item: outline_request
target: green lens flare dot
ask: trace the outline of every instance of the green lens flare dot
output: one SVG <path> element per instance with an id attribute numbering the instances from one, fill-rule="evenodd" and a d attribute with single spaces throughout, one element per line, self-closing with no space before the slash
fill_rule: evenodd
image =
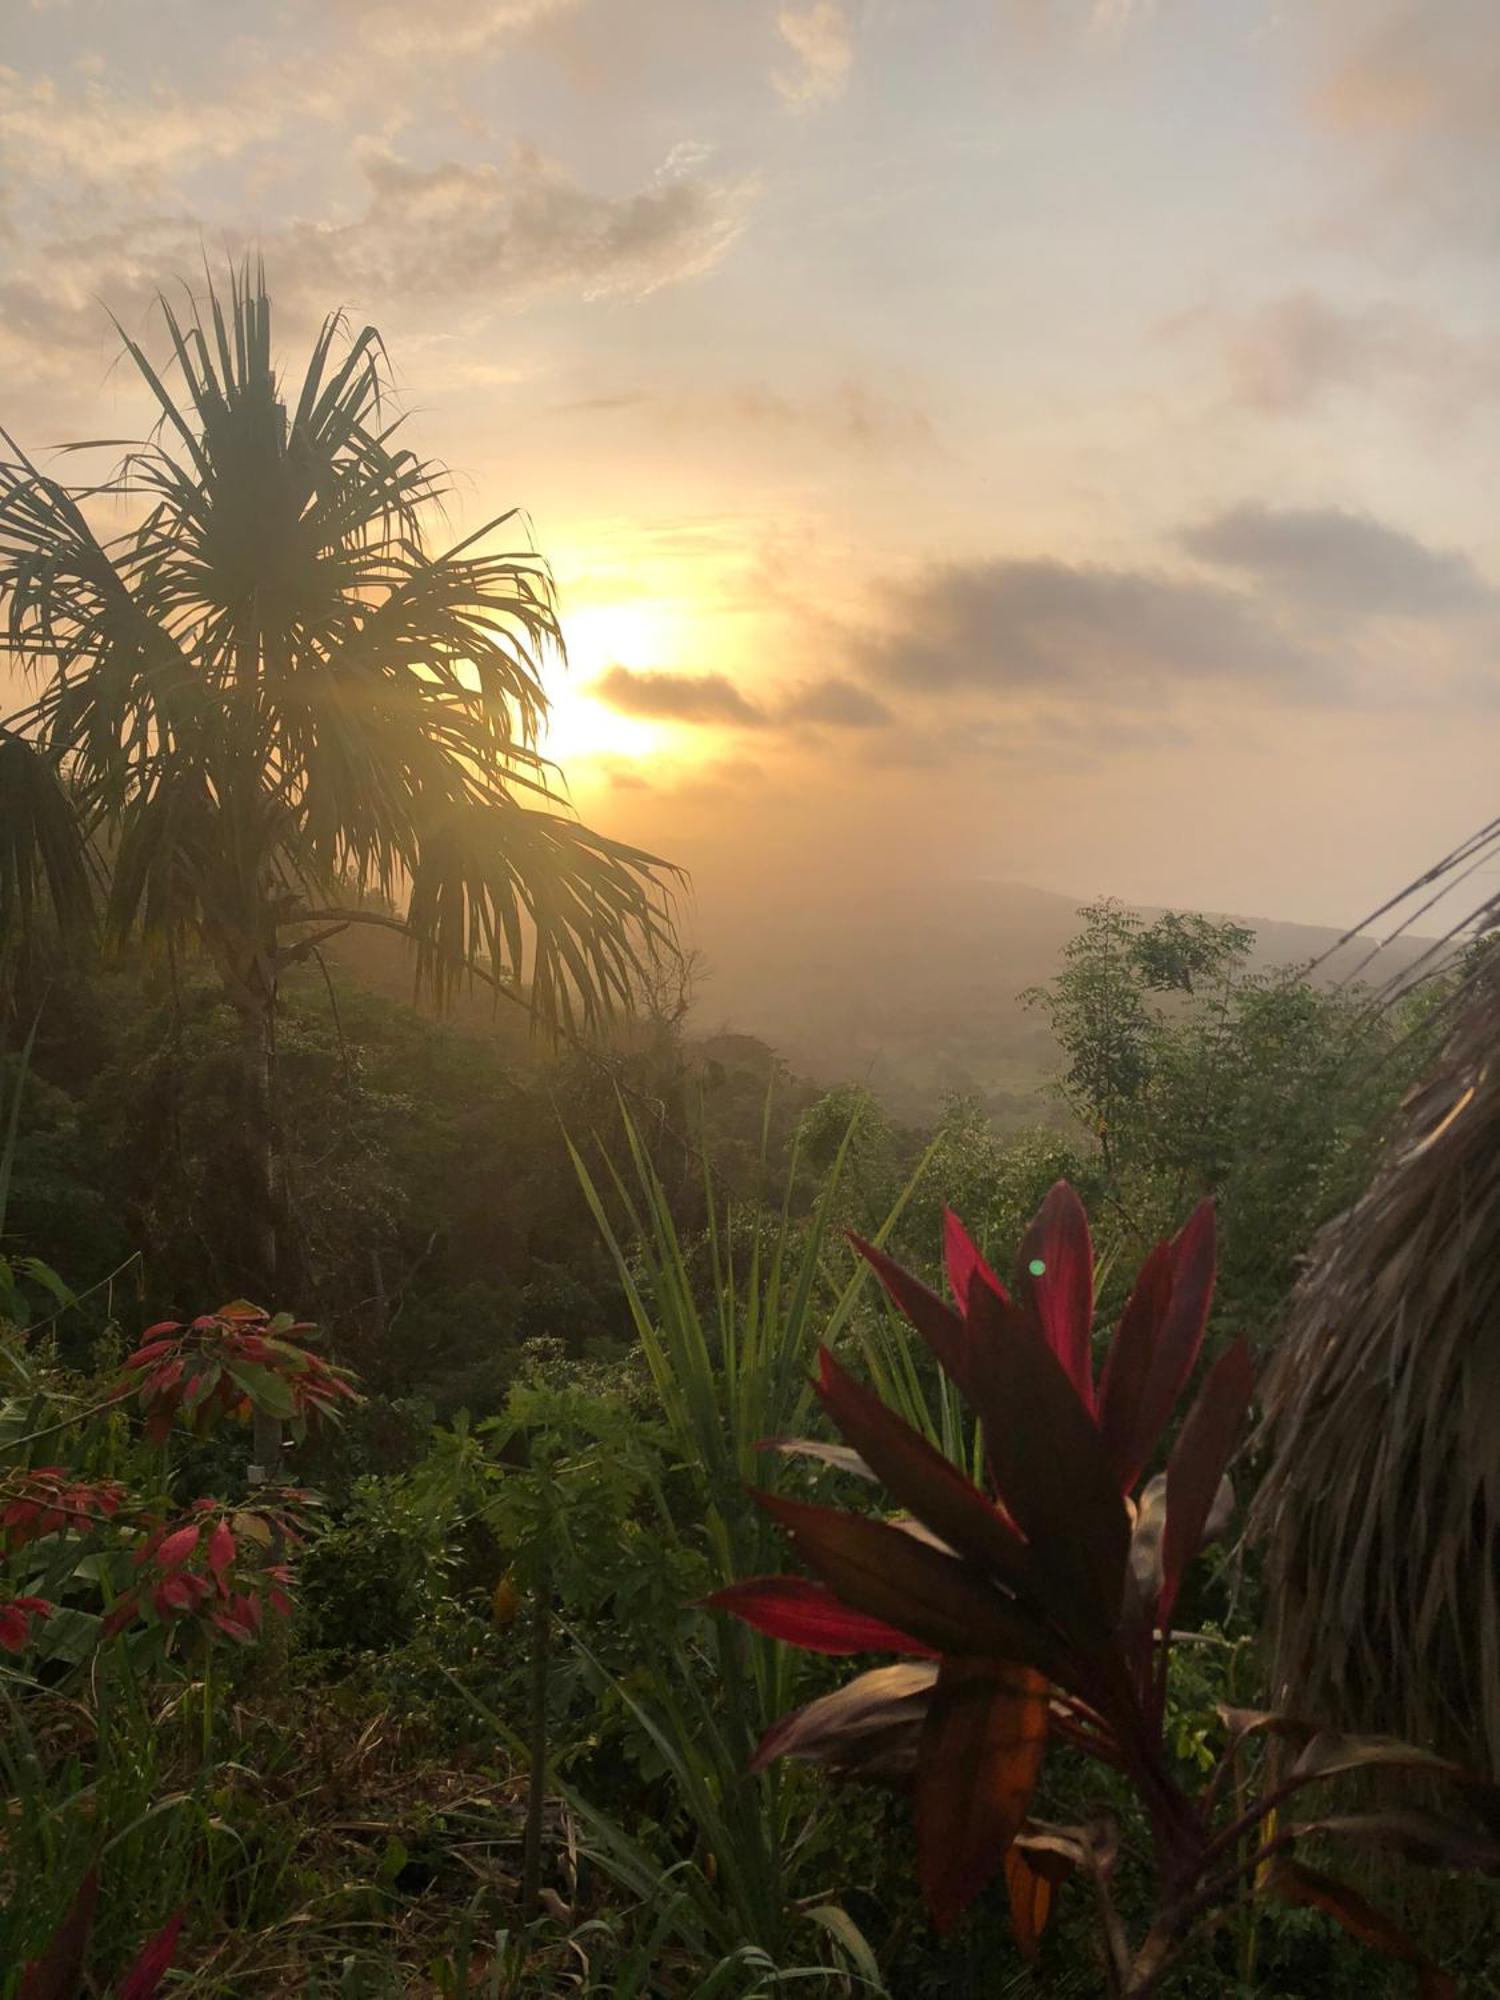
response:
<path id="1" fill-rule="evenodd" d="M 1043 1259 L 1032 1259 L 1028 1266 L 1029 1273 L 1034 1277 L 1039 1277 L 1045 1273 L 1046 1266 Z"/>

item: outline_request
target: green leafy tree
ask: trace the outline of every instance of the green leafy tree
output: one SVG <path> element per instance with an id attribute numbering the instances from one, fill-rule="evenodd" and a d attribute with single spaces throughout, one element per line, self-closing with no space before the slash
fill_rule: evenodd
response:
<path id="1" fill-rule="evenodd" d="M 1272 1314 L 1287 1294 L 1295 1263 L 1317 1226 L 1356 1193 L 1386 1121 L 1432 1043 L 1427 1021 L 1436 991 L 1381 1009 L 1360 989 L 1315 986 L 1294 968 L 1252 973 L 1245 962 L 1254 934 L 1243 926 L 1190 913 L 1168 913 L 1151 924 L 1112 901 L 1081 910 L 1083 929 L 1067 948 L 1064 968 L 1050 984 L 1025 996 L 1045 1010 L 1065 1060 L 1057 1092 L 1098 1145 L 1098 1193 L 1135 1255 L 1143 1251 L 1190 1199 L 1216 1196 L 1225 1220 L 1221 1296 L 1232 1313 Z"/>
<path id="2" fill-rule="evenodd" d="M 445 474 L 400 443 L 373 327 L 350 337 L 336 315 L 319 332 L 300 385 L 288 392 L 273 362 L 271 308 L 262 275 L 245 271 L 184 316 L 160 301 L 173 364 L 164 373 L 122 332 L 123 348 L 159 412 L 155 430 L 100 482 L 73 486 L 42 471 L 13 444 L 0 466 L 0 594 L 8 604 L 3 646 L 32 679 L 33 698 L 0 727 L 0 933 L 102 917 L 113 939 L 139 934 L 207 953 L 238 1023 L 242 1100 L 238 1122 L 241 1282 L 263 1292 L 290 1281 L 280 1269 L 274 1069 L 281 979 L 346 926 L 383 925 L 413 942 L 418 982 L 441 999 L 466 973 L 479 975 L 550 1031 L 586 1027 L 631 1004 L 639 978 L 671 946 L 666 870 L 651 857 L 583 827 L 567 808 L 537 741 L 548 707 L 541 664 L 562 646 L 549 570 L 532 550 L 516 547 L 514 511 L 434 554 L 424 534 L 446 489 Z M 131 524 L 103 539 L 93 523 L 112 504 Z"/>

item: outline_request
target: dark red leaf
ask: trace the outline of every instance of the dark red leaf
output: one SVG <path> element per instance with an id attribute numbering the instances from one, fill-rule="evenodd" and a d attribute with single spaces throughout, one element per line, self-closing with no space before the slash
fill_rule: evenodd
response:
<path id="1" fill-rule="evenodd" d="M 1350 1935 L 1392 1958 L 1420 1968 L 1420 1991 L 1425 2000 L 1456 2000 L 1458 1984 L 1436 1966 L 1408 1935 L 1349 1886 L 1325 1874 L 1283 1857 L 1271 1864 L 1267 1887 L 1283 1901 L 1324 1911 Z"/>
<path id="2" fill-rule="evenodd" d="M 941 1653 L 983 1654 L 1047 1668 L 1052 1647 L 1033 1621 L 958 1560 L 897 1527 L 857 1515 L 765 1494 L 755 1495 L 762 1506 L 790 1536 L 801 1557 L 844 1604 L 909 1634 Z"/>
<path id="3" fill-rule="evenodd" d="M 769 1576 L 738 1582 L 712 1594 L 705 1602 L 712 1608 L 733 1613 L 757 1631 L 805 1649 L 830 1654 L 885 1652 L 932 1657 L 932 1649 L 892 1626 L 844 1606 L 826 1587 L 799 1576 Z"/>
<path id="4" fill-rule="evenodd" d="M 1213 1202 L 1205 1198 L 1171 1244 L 1173 1267 L 1172 1296 L 1155 1343 L 1147 1382 L 1139 1404 L 1137 1440 L 1142 1466 L 1162 1433 L 1198 1359 L 1215 1284 L 1216 1260 L 1216 1228 Z"/>
<path id="5" fill-rule="evenodd" d="M 114 2000 L 153 2000 L 174 1959 L 178 1940 L 185 1918 L 185 1912 L 179 1911 L 144 1947 L 116 1989 Z"/>
<path id="6" fill-rule="evenodd" d="M 72 1902 L 41 1956 L 26 1966 L 16 2000 L 77 2000 L 83 1983 L 85 1963 L 97 1905 L 99 1885 L 97 1867 L 89 1867 Z"/>
<path id="7" fill-rule="evenodd" d="M 968 1378 L 968 1337 L 963 1316 L 921 1282 L 868 1242 L 851 1232 L 850 1242 L 876 1273 L 889 1297 L 924 1339 L 947 1374 L 963 1390 Z"/>
<path id="8" fill-rule="evenodd" d="M 1104 1366 L 1099 1394 L 1099 1420 L 1104 1446 L 1122 1492 L 1131 1492 L 1150 1458 L 1156 1435 L 1145 1435 L 1143 1409 L 1154 1353 L 1172 1298 L 1174 1260 L 1171 1246 L 1164 1240 L 1157 1244 L 1140 1268 Z"/>
<path id="9" fill-rule="evenodd" d="M 1027 1230 L 1018 1255 L 1015 1285 L 1017 1304 L 1030 1308 L 1052 1353 L 1056 1356 L 1086 1411 L 1094 1411 L 1091 1339 L 1093 1308 L 1093 1255 L 1087 1217 L 1077 1193 L 1066 1180 L 1055 1182 Z"/>
<path id="10" fill-rule="evenodd" d="M 126 1370 L 134 1370 L 145 1366 L 154 1361 L 167 1352 L 175 1344 L 169 1339 L 161 1339 L 146 1343 L 128 1357 L 123 1365 Z"/>
<path id="11" fill-rule="evenodd" d="M 1205 1380 L 1176 1443 L 1167 1470 L 1167 1510 L 1162 1542 L 1163 1583 L 1156 1614 L 1163 1627 L 1169 1624 L 1185 1569 L 1202 1545 L 1206 1526 L 1228 1463 L 1240 1435 L 1253 1390 L 1253 1370 L 1247 1346 L 1237 1339 L 1220 1357 Z"/>
<path id="12" fill-rule="evenodd" d="M 1126 1507 L 1107 1463 L 1098 1434 L 1071 1381 L 1028 1312 L 1001 1303 L 982 1283 L 970 1287 L 970 1324 L 974 1331 L 972 1399 L 979 1413 L 999 1497 L 1031 1547 L 1030 1573 L 1053 1620 L 1085 1650 L 1097 1649 L 1114 1632 L 1120 1620 L 1131 1527 Z"/>
<path id="13" fill-rule="evenodd" d="M 915 1767 L 917 1748 L 937 1672 L 935 1664 L 902 1664 L 873 1669 L 778 1719 L 763 1736 L 749 1768 L 760 1771 L 777 1758 L 788 1755 L 819 1762 L 841 1773 L 874 1782 L 897 1782 L 910 1777 Z"/>
<path id="14" fill-rule="evenodd" d="M 958 1554 L 998 1577 L 1011 1591 L 1031 1595 L 1030 1554 L 1013 1528 L 961 1471 L 844 1369 L 826 1348 L 820 1351 L 819 1399 L 841 1435 L 854 1447 L 898 1503 Z"/>
<path id="15" fill-rule="evenodd" d="M 1008 1297 L 1004 1286 L 979 1251 L 956 1214 L 950 1209 L 944 1209 L 945 1261 L 952 1301 L 961 1313 L 966 1310 L 970 1284 L 975 1275 L 979 1276 L 1003 1299 Z"/>
<path id="16" fill-rule="evenodd" d="M 175 1531 L 161 1542 L 155 1552 L 155 1559 L 161 1568 L 168 1569 L 185 1563 L 197 1547 L 201 1532 L 198 1524 L 190 1524 Z"/>
<path id="17" fill-rule="evenodd" d="M 919 1880 L 926 1905 L 940 1931 L 948 1929 L 991 1879 L 1026 1816 L 1045 1751 L 1049 1694 L 1044 1677 L 1023 1668 L 975 1658 L 945 1658 L 940 1666 L 918 1749 L 915 1804 Z"/>

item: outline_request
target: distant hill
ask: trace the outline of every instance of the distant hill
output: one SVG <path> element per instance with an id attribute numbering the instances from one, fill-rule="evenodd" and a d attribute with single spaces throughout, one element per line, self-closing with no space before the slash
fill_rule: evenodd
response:
<path id="1" fill-rule="evenodd" d="M 1049 1113 L 1044 1088 L 1058 1055 L 1043 1016 L 1020 1005 L 1021 991 L 1051 979 L 1079 925 L 1079 899 L 1011 882 L 926 884 L 918 897 L 860 898 L 692 911 L 686 940 L 704 954 L 687 1029 L 708 1057 L 754 1068 L 763 1064 L 768 1043 L 794 1073 L 821 1085 L 865 1081 L 898 1119 L 923 1121 L 952 1089 L 976 1092 L 1001 1127 L 1029 1123 Z M 329 946 L 329 956 L 360 984 L 399 1001 L 412 997 L 412 964 L 405 944 L 389 933 L 355 928 Z M 1340 933 L 1324 928 L 1239 916 L 1257 935 L 1250 962 L 1261 970 L 1308 962 L 1335 947 Z M 499 1037 L 521 1063 L 534 1051 L 524 1013 L 477 987 L 456 994 L 452 1018 L 477 1033 Z M 1364 977 L 1381 980 L 1398 975 L 1427 947 L 1426 939 L 1404 939 L 1385 950 Z M 1337 951 L 1317 976 L 1330 982 L 1351 975 L 1374 941 L 1358 941 Z"/>
<path id="2" fill-rule="evenodd" d="M 849 897 L 817 907 L 767 909 L 761 922 L 741 908 L 728 923 L 711 910 L 694 912 L 693 939 L 704 953 L 704 972 L 690 1021 L 700 1033 L 732 1028 L 770 1041 L 793 1069 L 819 1082 L 865 1080 L 898 1117 L 929 1116 L 949 1089 L 976 1090 L 999 1123 L 1012 1124 L 1037 1117 L 1039 1093 L 1056 1063 L 1056 1049 L 1041 1014 L 1022 1007 L 1018 995 L 1056 974 L 1083 900 L 1001 880 L 929 885 L 917 901 Z M 1236 915 L 1257 934 L 1251 962 L 1258 970 L 1307 963 L 1337 945 L 1338 931 Z M 1386 949 L 1363 976 L 1379 981 L 1397 975 L 1426 949 L 1428 939 L 1404 939 Z M 1339 949 L 1317 976 L 1330 982 L 1349 976 L 1374 944 L 1368 939 Z"/>

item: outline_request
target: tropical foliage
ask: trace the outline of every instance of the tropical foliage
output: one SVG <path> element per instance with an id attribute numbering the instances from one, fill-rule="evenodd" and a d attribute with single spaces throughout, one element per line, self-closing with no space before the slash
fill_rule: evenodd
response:
<path id="1" fill-rule="evenodd" d="M 549 574 L 509 512 L 434 554 L 425 533 L 447 489 L 444 473 L 400 443 L 374 328 L 347 337 L 337 315 L 325 321 L 295 394 L 284 388 L 273 358 L 271 307 L 262 276 L 247 269 L 184 316 L 160 300 L 173 369 L 163 373 L 133 338 L 121 343 L 159 415 L 155 430 L 102 479 L 69 486 L 10 444 L 0 464 L 0 597 L 5 600 L 5 649 L 33 681 L 34 697 L 0 727 L 0 935 L 29 949 L 42 918 L 76 931 L 99 910 L 112 940 L 143 934 L 174 950 L 202 948 L 238 1021 L 241 1045 L 239 1282 L 256 1289 L 290 1281 L 278 1235 L 276 1025 L 282 976 L 351 925 L 387 926 L 412 942 L 417 980 L 443 998 L 465 974 L 481 978 L 551 1031 L 594 1022 L 631 1003 L 639 979 L 671 943 L 664 876 L 651 857 L 590 831 L 566 808 L 537 742 L 548 709 L 541 665 L 561 644 Z M 103 539 L 93 523 L 117 507 L 131 525 Z"/>
<path id="2" fill-rule="evenodd" d="M 168 365 L 124 340 L 157 427 L 99 479 L 54 477 L 7 439 L 0 460 L 0 596 L 29 697 L 0 730 L 0 1908 L 0 2000 L 383 2000 L 625 1995 L 625 2000 L 1081 1992 L 1365 2000 L 1372 1945 L 1433 1996 L 1486 1976 L 1500 1941 L 1474 1883 L 1500 1860 L 1492 1764 L 1486 1355 L 1490 1016 L 1474 979 L 1379 1004 L 1295 972 L 1248 975 L 1242 926 L 1092 905 L 1041 1006 L 1059 1054 L 1054 1099 L 1020 1132 L 961 1097 L 920 1129 L 895 1122 L 865 1085 L 818 1092 L 749 1035 L 694 1036 L 663 864 L 579 826 L 542 751 L 546 661 L 561 650 L 551 579 L 513 514 L 435 550 L 445 476 L 401 441 L 378 336 L 328 322 L 299 384 L 283 386 L 258 273 L 192 310 L 161 306 Z M 1237 1545 L 1230 1467 L 1253 1393 L 1248 1328 L 1267 1389 L 1266 1547 Z M 1398 1152 L 1359 1202 L 1402 1099 L 1458 1009 L 1468 1009 L 1435 1084 L 1398 1118 Z M 449 1018 L 412 1007 L 413 976 Z"/>
<path id="3" fill-rule="evenodd" d="M 761 1741 L 755 1762 L 800 1755 L 848 1775 L 913 1780 L 918 1878 L 935 1921 L 951 1925 L 1004 1864 L 1019 1941 L 1034 1953 L 1058 1882 L 1076 1867 L 1089 1878 L 1101 1910 L 1107 1990 L 1132 1996 L 1158 1990 L 1193 1924 L 1219 1912 L 1246 1882 L 1326 1910 L 1354 1934 L 1424 1965 L 1420 1950 L 1349 1889 L 1291 1858 L 1296 1843 L 1341 1832 L 1500 1872 L 1500 1847 L 1479 1825 L 1399 1814 L 1291 1822 L 1304 1788 L 1365 1766 L 1440 1774 L 1476 1796 L 1500 1824 L 1500 1795 L 1432 1754 L 1394 1741 L 1350 1739 L 1279 1714 L 1226 1713 L 1228 1748 L 1196 1796 L 1175 1781 L 1163 1736 L 1174 1617 L 1188 1563 L 1233 1506 L 1224 1476 L 1251 1399 L 1250 1357 L 1242 1340 L 1227 1346 L 1207 1374 L 1161 1474 L 1132 1499 L 1199 1354 L 1214 1274 L 1213 1211 L 1203 1204 L 1176 1238 L 1159 1243 L 1137 1277 L 1096 1386 L 1091 1355 L 1093 1262 L 1086 1217 L 1071 1187 L 1058 1182 L 1021 1244 L 1013 1297 L 950 1214 L 946 1244 L 951 1305 L 868 1244 L 856 1245 L 980 1419 L 992 1491 L 986 1494 L 822 1350 L 818 1399 L 854 1457 L 847 1469 L 878 1481 L 906 1513 L 894 1521 L 763 1495 L 762 1503 L 817 1580 L 772 1575 L 731 1585 L 712 1600 L 766 1634 L 834 1655 L 890 1650 L 922 1664 L 875 1670 L 781 1719 Z M 1159 1912 L 1139 1946 L 1129 1945 L 1109 1893 L 1121 1841 L 1110 1816 L 1063 1828 L 1028 1817 L 1051 1735 L 1124 1774 L 1143 1806 L 1151 1833 Z M 1297 1745 L 1290 1775 L 1216 1817 L 1246 1739 L 1264 1730 Z"/>

